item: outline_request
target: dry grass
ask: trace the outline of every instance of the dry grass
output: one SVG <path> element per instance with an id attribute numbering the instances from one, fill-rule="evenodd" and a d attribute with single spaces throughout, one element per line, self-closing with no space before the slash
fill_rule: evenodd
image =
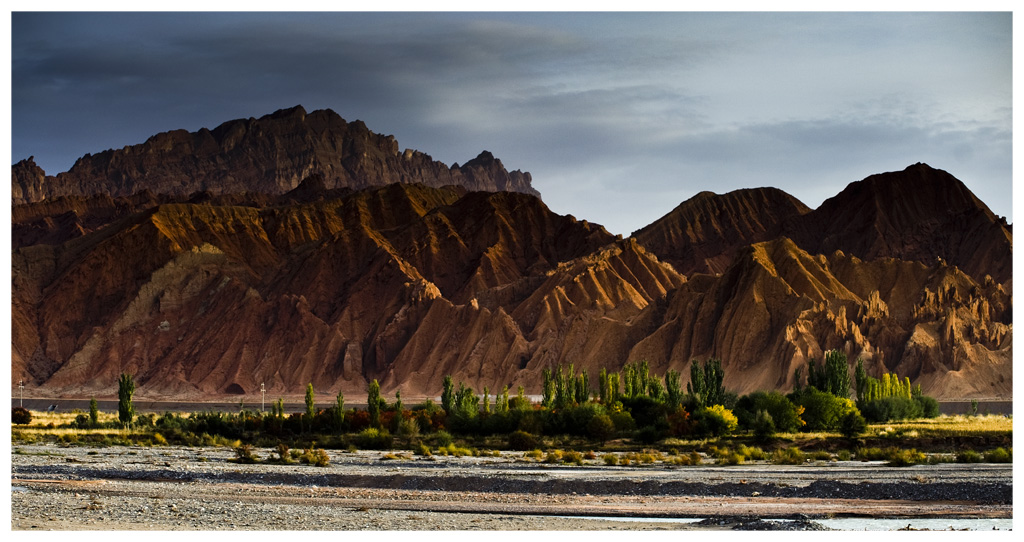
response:
<path id="1" fill-rule="evenodd" d="M 961 415 L 951 416 L 944 415 L 937 418 L 878 424 L 870 424 L 867 434 L 882 436 L 891 435 L 926 438 L 988 436 L 1004 434 L 1012 435 L 1012 418 L 996 415 L 968 416 Z"/>

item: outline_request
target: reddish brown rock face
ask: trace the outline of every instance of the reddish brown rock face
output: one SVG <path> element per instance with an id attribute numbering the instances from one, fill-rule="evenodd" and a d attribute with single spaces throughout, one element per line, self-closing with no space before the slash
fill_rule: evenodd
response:
<path id="1" fill-rule="evenodd" d="M 488 152 L 459 168 L 442 167 L 420 153 L 398 153 L 394 142 L 329 113 L 292 109 L 256 120 L 232 121 L 212 131 L 163 133 L 138 146 L 84 158 L 69 173 L 47 178 L 30 161 L 14 165 L 15 198 L 45 200 L 12 208 L 12 372 L 50 393 L 112 396 L 120 372 L 131 372 L 146 396 L 189 399 L 255 392 L 263 381 L 272 395 L 301 394 L 310 381 L 319 393 L 340 390 L 358 398 L 371 378 L 408 396 L 437 395 L 446 374 L 480 389 L 522 385 L 537 393 L 543 369 L 562 362 L 595 373 L 646 358 L 654 372 L 687 371 L 692 359 L 722 358 L 728 388 L 737 392 L 791 388 L 793 369 L 829 349 L 843 349 L 852 361 L 862 356 L 870 373 L 897 371 L 937 397 L 1010 397 L 1012 393 L 1011 231 L 951 175 L 921 165 L 856 182 L 814 211 L 778 189 L 751 189 L 720 195 L 701 193 L 628 240 L 617 239 L 599 226 L 552 213 L 530 189 L 528 174 L 510 173 Z M 108 187 L 110 193 L 60 196 L 59 187 Z M 230 165 L 215 172 L 210 163 Z"/>

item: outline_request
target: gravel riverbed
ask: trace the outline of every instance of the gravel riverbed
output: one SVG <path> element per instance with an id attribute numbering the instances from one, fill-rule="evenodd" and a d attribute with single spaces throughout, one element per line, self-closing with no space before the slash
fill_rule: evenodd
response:
<path id="1" fill-rule="evenodd" d="M 351 453 L 329 450 L 329 466 L 233 463 L 234 451 L 227 448 L 148 447 L 62 447 L 44 444 L 12 446 L 12 529 L 97 530 L 489 530 L 820 529 L 813 519 L 832 517 L 878 517 L 1009 518 L 1012 514 L 1012 465 L 978 464 L 949 464 L 891 468 L 879 462 L 819 462 L 787 467 L 756 462 L 735 466 L 671 466 L 658 463 L 642 466 L 606 466 L 595 461 L 581 466 L 544 464 L 523 457 L 521 453 L 505 452 L 499 457 L 423 457 L 394 453 L 404 459 L 384 459 L 386 452 L 366 451 Z M 681 523 L 654 522 L 655 518 L 705 518 L 702 522 Z M 629 522 L 594 518 L 633 517 Z M 271 450 L 262 449 L 256 455 L 267 458 Z"/>

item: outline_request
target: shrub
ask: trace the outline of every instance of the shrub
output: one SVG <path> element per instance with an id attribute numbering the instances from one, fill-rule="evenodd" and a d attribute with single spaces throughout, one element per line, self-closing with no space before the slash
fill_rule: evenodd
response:
<path id="1" fill-rule="evenodd" d="M 663 438 L 663 434 L 655 426 L 645 426 L 636 432 L 634 439 L 638 442 L 644 444 L 654 444 Z"/>
<path id="2" fill-rule="evenodd" d="M 508 434 L 508 443 L 509 449 L 516 451 L 527 451 L 537 448 L 539 444 L 537 438 L 533 435 L 524 431 L 518 430 Z"/>
<path id="3" fill-rule="evenodd" d="M 325 450 L 321 449 L 316 449 L 307 448 L 303 452 L 299 459 L 301 463 L 306 464 L 323 467 L 329 466 L 329 456 Z"/>
<path id="4" fill-rule="evenodd" d="M 846 412 L 841 418 L 839 424 L 840 433 L 847 438 L 853 438 L 865 432 L 867 428 L 867 422 L 860 412 L 855 409 Z"/>
<path id="5" fill-rule="evenodd" d="M 556 463 L 562 461 L 563 451 L 555 449 L 557 450 L 550 450 L 545 457 L 544 460 L 545 463 Z"/>
<path id="6" fill-rule="evenodd" d="M 602 456 L 602 459 L 606 465 L 610 466 L 614 466 L 618 464 L 618 456 L 615 454 L 609 453 Z"/>
<path id="7" fill-rule="evenodd" d="M 747 459 L 758 460 L 762 460 L 768 457 L 767 453 L 760 448 L 756 447 L 750 447 L 742 444 L 736 448 L 736 452 L 742 455 Z"/>
<path id="8" fill-rule="evenodd" d="M 167 439 L 159 432 L 155 432 L 152 437 L 154 444 L 164 446 L 166 446 L 168 443 Z"/>
<path id="9" fill-rule="evenodd" d="M 292 458 L 289 452 L 289 447 L 284 443 L 279 443 L 276 448 L 276 451 L 279 457 L 274 461 L 284 464 L 292 463 Z"/>
<path id="10" fill-rule="evenodd" d="M 371 449 L 386 450 L 391 448 L 394 440 L 388 431 L 370 427 L 360 432 L 356 438 L 360 448 L 365 449 Z"/>
<path id="11" fill-rule="evenodd" d="M 984 461 L 984 457 L 979 453 L 973 450 L 964 450 L 956 453 L 956 462 L 961 463 L 980 463 Z"/>
<path id="12" fill-rule="evenodd" d="M 409 441 L 419 436 L 420 430 L 420 425 L 414 418 L 404 418 L 403 416 L 397 424 L 397 434 Z"/>
<path id="13" fill-rule="evenodd" d="M 568 451 L 563 454 L 562 459 L 564 463 L 570 463 L 578 465 L 583 465 L 583 456 L 580 452 L 576 451 Z"/>
<path id="14" fill-rule="evenodd" d="M 751 425 L 756 439 L 762 441 L 766 441 L 770 439 L 774 436 L 776 429 L 772 416 L 766 410 L 758 410 Z"/>
<path id="15" fill-rule="evenodd" d="M 839 461 L 851 461 L 851 452 L 846 449 L 837 451 L 836 456 Z"/>
<path id="16" fill-rule="evenodd" d="M 428 457 L 432 456 L 430 448 L 424 444 L 420 443 L 418 447 L 416 453 L 418 455 Z"/>
<path id="17" fill-rule="evenodd" d="M 249 444 L 244 444 L 235 448 L 236 457 L 234 462 L 249 464 L 257 463 L 260 459 L 253 452 L 253 447 Z"/>
<path id="18" fill-rule="evenodd" d="M 587 436 L 593 439 L 603 443 L 608 440 L 615 430 L 615 426 L 610 416 L 602 413 L 591 418 L 587 424 L 586 429 Z"/>
<path id="19" fill-rule="evenodd" d="M 799 448 L 793 447 L 775 450 L 772 455 L 771 460 L 773 464 L 788 465 L 796 465 L 803 464 L 806 458 L 802 451 Z"/>
<path id="20" fill-rule="evenodd" d="M 1000 447 L 984 453 L 984 458 L 986 462 L 993 463 L 1012 463 L 1012 447 L 1010 450 Z"/>
<path id="21" fill-rule="evenodd" d="M 876 423 L 908 419 L 920 418 L 923 414 L 923 406 L 921 402 L 913 399 L 901 396 L 890 396 L 865 402 L 861 411 L 865 418 L 869 421 Z M 935 408 L 937 409 L 937 402 Z"/>
<path id="22" fill-rule="evenodd" d="M 626 411 L 614 411 L 609 414 L 617 432 L 630 431 L 634 430 L 636 428 L 636 424 L 631 414 Z"/>
<path id="23" fill-rule="evenodd" d="M 524 454 L 524 457 L 527 457 L 535 459 L 539 459 L 543 456 L 543 452 L 539 449 L 535 449 L 533 450 L 528 452 Z"/>
<path id="24" fill-rule="evenodd" d="M 22 407 L 13 407 L 12 410 L 11 420 L 13 424 L 25 425 L 30 424 L 32 419 L 32 415 L 30 411 Z"/>
<path id="25" fill-rule="evenodd" d="M 886 452 L 879 448 L 875 447 L 865 448 L 867 447 L 859 447 L 854 452 L 857 459 L 861 461 L 868 461 L 886 459 L 887 455 Z"/>
<path id="26" fill-rule="evenodd" d="M 893 449 L 889 455 L 889 466 L 899 467 L 900 466 L 906 466 L 928 462 L 925 454 L 914 449 L 909 449 L 899 450 Z"/>
<path id="27" fill-rule="evenodd" d="M 738 465 L 744 463 L 744 456 L 738 453 L 732 452 L 718 458 L 717 464 L 722 465 Z"/>
<path id="28" fill-rule="evenodd" d="M 800 417 L 799 408 L 784 395 L 776 391 L 767 392 L 759 391 L 740 398 L 736 404 L 735 414 L 742 428 L 756 430 L 755 424 L 758 420 L 758 413 L 764 410 L 770 417 L 774 426 L 774 431 L 791 432 L 798 430 L 804 423 Z"/>
<path id="29" fill-rule="evenodd" d="M 937 418 L 940 414 L 938 401 L 932 397 L 923 395 L 919 395 L 913 398 L 919 404 L 921 411 L 921 416 L 925 418 Z"/>
<path id="30" fill-rule="evenodd" d="M 700 408 L 695 411 L 693 417 L 696 423 L 696 431 L 700 434 L 708 436 L 723 436 L 736 430 L 738 426 L 738 421 L 736 417 L 732 412 L 721 405 L 712 405 L 714 406 Z"/>
<path id="31" fill-rule="evenodd" d="M 819 390 L 812 386 L 808 386 L 800 392 L 793 395 L 793 403 L 805 409 L 802 416 L 806 423 L 804 430 L 811 431 L 834 430 L 838 428 L 841 417 L 848 412 L 855 409 L 853 402 Z"/>
<path id="32" fill-rule="evenodd" d="M 432 438 L 433 444 L 437 447 L 445 447 L 451 445 L 453 442 L 453 438 L 451 434 L 444 430 L 440 430 L 435 433 Z"/>
<path id="33" fill-rule="evenodd" d="M 89 418 L 86 414 L 79 414 L 70 424 L 71 428 L 82 429 L 87 429 L 93 426 Z"/>

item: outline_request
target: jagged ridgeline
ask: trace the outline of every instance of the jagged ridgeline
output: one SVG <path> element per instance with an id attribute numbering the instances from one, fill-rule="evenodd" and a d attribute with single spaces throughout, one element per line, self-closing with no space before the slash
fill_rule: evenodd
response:
<path id="1" fill-rule="evenodd" d="M 877 378 L 888 372 L 905 376 L 929 395 L 941 398 L 1010 397 L 1012 390 L 1012 229 L 951 175 L 923 164 L 857 181 L 813 211 L 780 189 L 760 188 L 723 194 L 700 193 L 632 237 L 620 240 L 600 226 L 550 211 L 531 187 L 529 173 L 509 172 L 487 151 L 462 166 L 441 164 L 329 111 L 305 112 L 300 106 L 257 119 L 230 121 L 212 130 L 161 133 L 140 144 L 81 158 L 70 171 L 48 177 L 28 159 L 13 166 L 12 374 L 50 392 L 81 396 L 113 394 L 120 373 L 134 374 L 140 395 L 185 399 L 256 393 L 264 382 L 270 394 L 300 396 L 311 382 L 319 393 L 364 394 L 369 381 L 379 379 L 384 393 L 438 396 L 447 374 L 478 389 L 525 386 L 528 394 L 542 394 L 544 369 L 571 365 L 592 375 L 646 360 L 653 374 L 689 373 L 692 360 L 721 359 L 726 390 L 791 389 L 794 369 L 837 349 Z"/>

